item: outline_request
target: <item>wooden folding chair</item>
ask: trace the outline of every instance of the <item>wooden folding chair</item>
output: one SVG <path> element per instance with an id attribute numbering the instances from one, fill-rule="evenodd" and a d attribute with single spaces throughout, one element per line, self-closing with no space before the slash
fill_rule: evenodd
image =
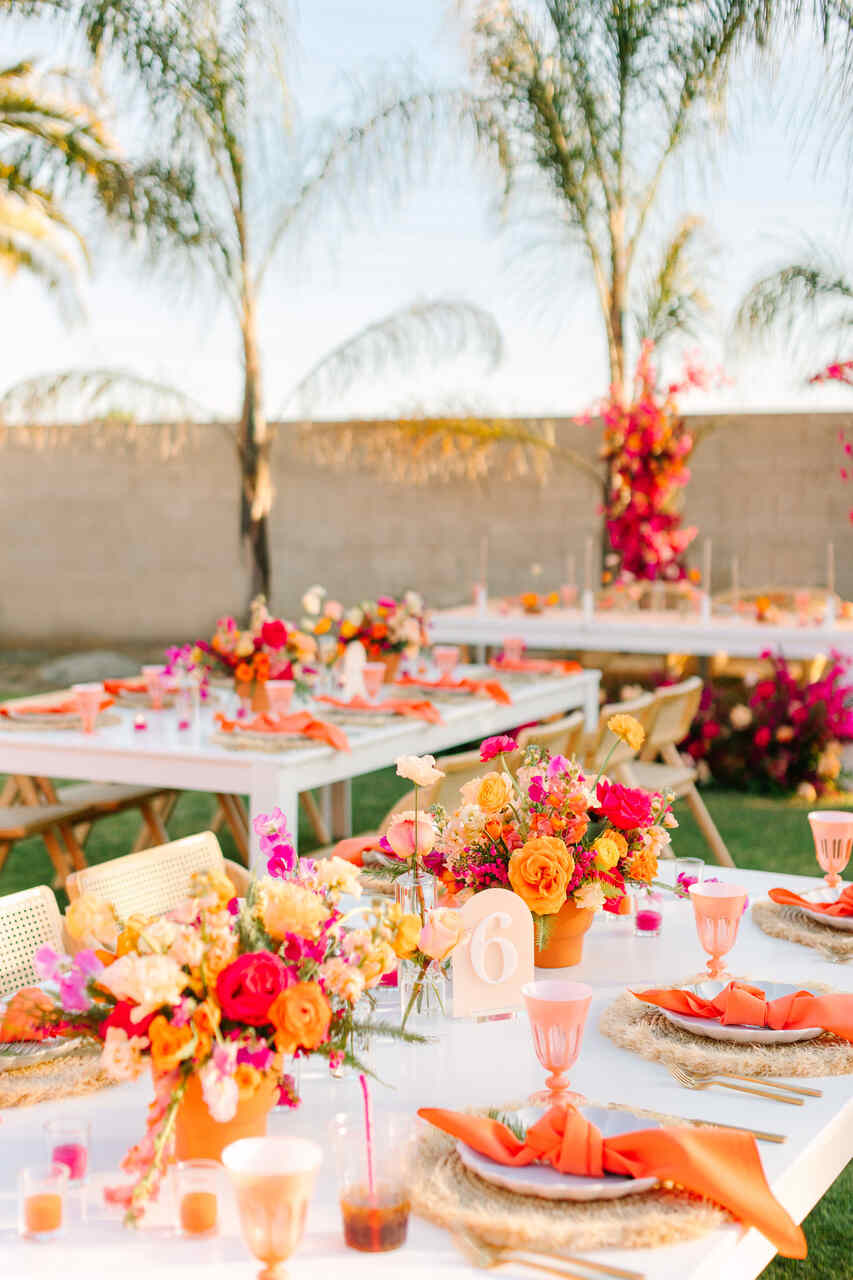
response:
<path id="1" fill-rule="evenodd" d="M 584 735 L 585 718 L 583 712 L 577 711 L 556 721 L 543 723 L 522 729 L 517 736 L 518 747 L 522 750 L 532 744 L 546 749 L 553 755 L 559 754 L 570 757 L 581 753 Z"/>
<path id="2" fill-rule="evenodd" d="M 630 760 L 636 754 L 628 744 L 615 738 L 607 726 L 610 718 L 617 714 L 627 714 L 633 716 L 647 733 L 653 718 L 654 706 L 654 694 L 644 694 L 636 698 L 618 703 L 606 704 L 601 708 L 597 728 L 584 740 L 583 749 L 584 762 L 588 770 L 598 772 L 604 767 L 605 759 L 608 773 L 612 773 L 616 765 L 623 761 Z"/>

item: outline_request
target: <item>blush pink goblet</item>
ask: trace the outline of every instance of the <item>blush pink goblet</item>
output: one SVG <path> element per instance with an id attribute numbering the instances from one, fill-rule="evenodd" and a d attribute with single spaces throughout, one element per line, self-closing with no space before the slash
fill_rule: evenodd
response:
<path id="1" fill-rule="evenodd" d="M 72 684 L 72 691 L 76 708 L 81 717 L 83 731 L 88 734 L 94 732 L 97 718 L 104 693 L 103 684 L 98 682 Z"/>
<path id="2" fill-rule="evenodd" d="M 283 1264 L 295 1250 L 302 1238 L 307 1210 L 322 1157 L 322 1148 L 316 1143 L 300 1138 L 269 1137 L 240 1139 L 222 1151 L 222 1159 L 236 1194 L 243 1238 L 250 1251 L 263 1264 L 257 1280 L 285 1280 Z"/>
<path id="3" fill-rule="evenodd" d="M 840 883 L 840 874 L 849 862 L 853 845 L 853 812 L 825 810 L 809 812 L 808 817 L 815 845 L 817 861 L 825 874 L 824 878 L 828 886 L 835 887 Z"/>
<path id="4" fill-rule="evenodd" d="M 273 679 L 266 682 L 265 687 L 269 703 L 270 712 L 274 715 L 284 714 L 288 711 L 294 692 L 295 682 L 291 680 Z"/>
<path id="5" fill-rule="evenodd" d="M 152 665 L 142 667 L 142 674 L 151 702 L 152 709 L 158 710 L 162 709 L 167 686 L 166 670 L 164 666 Z"/>
<path id="6" fill-rule="evenodd" d="M 722 882 L 693 884 L 689 886 L 700 943 L 711 958 L 706 963 L 708 975 L 712 978 L 728 976 L 722 960 L 732 948 L 737 936 L 739 924 L 747 899 L 747 890 L 742 886 Z"/>
<path id="7" fill-rule="evenodd" d="M 378 697 L 385 678 L 386 668 L 384 662 L 366 662 L 362 668 L 362 673 L 365 689 L 370 700 L 375 701 Z"/>
<path id="8" fill-rule="evenodd" d="M 536 1055 L 542 1066 L 551 1073 L 546 1081 L 547 1089 L 532 1096 L 530 1101 L 550 1106 L 556 1103 L 583 1101 L 583 1096 L 570 1090 L 564 1074 L 576 1061 L 580 1050 L 584 1028 L 593 992 L 591 987 L 586 984 L 558 979 L 546 979 L 532 982 L 521 987 L 531 1027 Z"/>
<path id="9" fill-rule="evenodd" d="M 458 663 L 460 650 L 458 646 L 434 646 L 432 651 L 434 660 L 441 677 L 448 678 L 452 677 Z"/>
<path id="10" fill-rule="evenodd" d="M 513 636 L 506 636 L 503 641 L 503 654 L 505 659 L 511 662 L 517 662 L 521 660 L 523 656 L 525 647 L 525 642 L 523 637 Z"/>

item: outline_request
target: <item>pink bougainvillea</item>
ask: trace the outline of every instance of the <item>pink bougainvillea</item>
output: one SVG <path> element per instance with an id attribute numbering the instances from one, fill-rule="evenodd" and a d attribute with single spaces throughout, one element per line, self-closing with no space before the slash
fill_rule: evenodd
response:
<path id="1" fill-rule="evenodd" d="M 832 363 L 808 380 L 813 384 L 831 381 L 836 381 L 848 386 L 853 386 L 853 360 Z M 853 464 L 848 460 L 853 454 L 853 444 L 847 440 L 844 430 L 839 430 L 839 440 L 846 460 L 839 467 L 841 479 L 848 482 L 853 476 Z M 848 514 L 849 520 L 853 524 L 853 507 Z"/>

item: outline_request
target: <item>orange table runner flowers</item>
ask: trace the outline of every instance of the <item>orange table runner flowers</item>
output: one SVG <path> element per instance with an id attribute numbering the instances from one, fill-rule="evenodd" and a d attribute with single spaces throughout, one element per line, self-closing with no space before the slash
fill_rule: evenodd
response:
<path id="1" fill-rule="evenodd" d="M 519 658 L 495 657 L 490 660 L 490 666 L 497 670 L 512 672 L 539 674 L 545 674 L 558 673 L 567 675 L 579 673 L 583 668 L 579 662 L 572 660 L 568 660 L 537 658 Z"/>
<path id="2" fill-rule="evenodd" d="M 338 699 L 324 694 L 315 701 L 340 709 L 350 711 L 362 711 L 372 713 L 385 713 L 421 719 L 433 724 L 442 724 L 442 718 L 437 708 L 429 700 L 399 699 L 384 700 L 380 703 L 373 703 L 357 695 L 349 700 Z"/>
<path id="3" fill-rule="evenodd" d="M 395 686 L 428 688 L 439 692 L 443 690 L 469 693 L 473 695 L 487 695 L 495 701 L 504 705 L 512 705 L 512 698 L 503 686 L 496 680 L 480 680 L 467 678 L 457 679 L 443 677 L 437 680 L 431 680 L 405 675 L 397 678 L 394 682 Z"/>
<path id="4" fill-rule="evenodd" d="M 16 714 L 51 715 L 71 715 L 79 713 L 79 707 L 75 698 L 71 697 L 60 697 L 55 701 L 50 701 L 35 703 L 20 703 L 10 707 L 6 706 L 0 707 L 0 715 L 9 716 L 12 712 Z M 103 711 L 114 705 L 114 699 L 106 696 L 100 700 L 99 711 Z"/>
<path id="5" fill-rule="evenodd" d="M 767 1001 L 763 989 L 732 980 L 713 1000 L 706 1000 L 690 991 L 681 989 L 651 989 L 632 993 L 640 1000 L 677 1014 L 719 1021 L 723 1025 L 749 1025 L 780 1030 L 821 1027 L 853 1043 L 853 994 L 814 995 L 805 989 Z"/>
<path id="6" fill-rule="evenodd" d="M 262 713 L 249 720 L 229 720 L 221 711 L 215 717 L 224 732 L 229 733 L 238 730 L 271 735 L 282 734 L 294 734 L 325 743 L 337 750 L 349 752 L 351 748 L 345 733 L 338 727 L 317 719 L 306 711 L 290 714 Z"/>
<path id="7" fill-rule="evenodd" d="M 802 908 L 829 916 L 843 918 L 853 916 L 853 883 L 844 889 L 840 896 L 834 903 L 822 904 L 812 902 L 784 888 L 776 888 L 769 890 L 769 897 L 779 905 L 787 905 Z"/>
<path id="8" fill-rule="evenodd" d="M 725 1129 L 712 1131 L 672 1127 L 642 1130 L 607 1138 L 574 1107 L 558 1103 L 527 1130 L 523 1142 L 504 1124 L 485 1117 L 432 1108 L 419 1109 L 419 1116 L 500 1164 L 517 1167 L 546 1162 L 562 1173 L 598 1177 L 607 1172 L 638 1178 L 651 1176 L 675 1183 L 726 1208 L 742 1222 L 759 1230 L 785 1256 L 802 1259 L 807 1255 L 806 1237 L 773 1195 L 767 1183 L 753 1136 Z"/>

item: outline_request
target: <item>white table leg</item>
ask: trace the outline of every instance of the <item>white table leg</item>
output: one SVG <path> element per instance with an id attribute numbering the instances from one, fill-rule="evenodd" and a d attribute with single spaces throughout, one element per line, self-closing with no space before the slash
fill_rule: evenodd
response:
<path id="1" fill-rule="evenodd" d="M 334 839 L 341 839 L 352 835 L 352 784 L 350 778 L 331 785 L 330 790 L 331 799 L 330 830 Z"/>
<path id="2" fill-rule="evenodd" d="M 262 874 L 265 868 L 260 852 L 258 838 L 254 830 L 254 819 L 258 814 L 267 813 L 277 807 L 282 810 L 293 838 L 294 846 L 298 850 L 299 804 L 299 791 L 288 783 L 286 771 L 278 766 L 257 764 L 252 769 L 250 798 L 250 869 L 256 874 Z"/>

